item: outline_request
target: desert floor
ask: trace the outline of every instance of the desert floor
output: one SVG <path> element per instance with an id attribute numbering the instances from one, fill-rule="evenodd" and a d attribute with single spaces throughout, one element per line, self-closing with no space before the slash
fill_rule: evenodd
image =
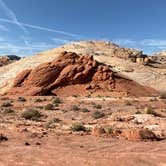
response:
<path id="1" fill-rule="evenodd" d="M 99 97 L 93 98 L 89 96 L 85 97 L 80 97 L 76 96 L 57 99 L 56 97 L 51 96 L 31 97 L 1 96 L 0 101 L 1 108 L 0 111 L 0 132 L 7 140 L 2 138 L 0 141 L 0 165 L 5 166 L 28 166 L 32 165 L 36 166 L 40 165 L 47 166 L 72 166 L 76 165 L 85 166 L 153 166 L 166 166 L 166 160 L 166 104 L 165 99 L 160 99 L 157 97 L 135 98 L 121 98 Z M 113 131 L 123 131 L 137 128 L 146 128 L 154 132 L 161 139 L 160 141 L 138 140 L 130 140 L 119 135 L 115 135 Z M 26 119 L 22 113 L 28 110 L 38 110 L 42 116 L 37 119 Z M 103 134 L 99 132 L 97 136 L 92 134 L 91 130 L 93 130 L 96 126 L 104 128 L 106 130 L 111 128 L 111 132 Z M 86 131 L 77 131 L 73 130 L 73 124 L 80 124 L 86 128 Z M 47 105 L 52 105 L 51 107 Z"/>

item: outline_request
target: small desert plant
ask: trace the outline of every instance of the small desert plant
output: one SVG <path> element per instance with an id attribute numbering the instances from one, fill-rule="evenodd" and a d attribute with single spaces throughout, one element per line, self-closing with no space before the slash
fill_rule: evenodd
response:
<path id="1" fill-rule="evenodd" d="M 18 101 L 22 102 L 26 102 L 26 99 L 23 97 L 18 97 Z"/>
<path id="2" fill-rule="evenodd" d="M 162 93 L 159 97 L 161 99 L 166 99 L 166 93 Z"/>
<path id="3" fill-rule="evenodd" d="M 13 106 L 10 102 L 6 102 L 2 104 L 2 107 L 9 107 Z"/>
<path id="4" fill-rule="evenodd" d="M 48 104 L 45 106 L 45 110 L 52 110 L 54 107 L 54 105 L 52 104 Z"/>
<path id="5" fill-rule="evenodd" d="M 72 105 L 71 108 L 72 111 L 79 111 L 81 109 L 76 105 Z"/>
<path id="6" fill-rule="evenodd" d="M 92 115 L 93 118 L 97 119 L 101 118 L 105 116 L 105 114 L 99 111 L 95 111 Z"/>
<path id="7" fill-rule="evenodd" d="M 150 107 L 146 107 L 144 110 L 145 115 L 146 114 L 150 114 L 155 115 L 155 111 Z"/>
<path id="8" fill-rule="evenodd" d="M 81 112 L 85 112 L 83 113 L 87 112 L 91 112 L 86 108 L 83 108 L 82 107 Z"/>
<path id="9" fill-rule="evenodd" d="M 60 104 L 62 102 L 60 98 L 57 98 L 53 99 L 53 104 Z"/>
<path id="10" fill-rule="evenodd" d="M 95 107 L 94 108 L 98 109 L 102 109 L 102 106 L 98 104 L 93 106 Z"/>
<path id="11" fill-rule="evenodd" d="M 104 129 L 107 134 L 112 134 L 113 132 L 113 131 L 112 127 L 108 127 Z"/>
<path id="12" fill-rule="evenodd" d="M 6 109 L 2 112 L 5 114 L 11 114 L 15 113 L 15 111 L 11 109 Z"/>
<path id="13" fill-rule="evenodd" d="M 54 118 L 52 119 L 47 122 L 46 121 L 45 128 L 47 129 L 55 127 L 52 125 L 55 123 L 59 123 L 61 120 L 58 118 Z"/>
<path id="14" fill-rule="evenodd" d="M 47 100 L 45 99 L 38 98 L 34 100 L 36 101 L 34 102 L 42 102 Z"/>
<path id="15" fill-rule="evenodd" d="M 42 116 L 40 112 L 37 110 L 29 109 L 31 110 L 25 110 L 21 115 L 21 117 L 29 120 L 37 120 Z"/>
<path id="16" fill-rule="evenodd" d="M 82 131 L 86 131 L 86 127 L 79 123 L 76 123 L 72 124 L 72 126 L 70 128 L 71 131 L 77 132 Z"/>

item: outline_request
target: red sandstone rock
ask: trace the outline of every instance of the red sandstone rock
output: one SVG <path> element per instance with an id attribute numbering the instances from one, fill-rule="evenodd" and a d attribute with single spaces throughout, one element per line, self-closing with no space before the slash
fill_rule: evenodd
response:
<path id="1" fill-rule="evenodd" d="M 76 86 L 78 94 L 88 94 L 88 91 L 94 92 L 98 90 L 106 91 L 113 90 L 125 91 L 134 93 L 135 88 L 138 94 L 138 88 L 141 93 L 146 95 L 146 90 L 142 86 L 138 85 L 132 81 L 123 78 L 119 76 L 115 76 L 113 71 L 106 65 L 102 65 L 93 59 L 93 56 L 83 55 L 77 55 L 76 53 L 68 52 L 63 52 L 56 58 L 51 62 L 41 64 L 32 70 L 25 70 L 20 73 L 16 78 L 14 82 L 14 86 L 9 93 L 19 93 L 27 95 L 43 95 L 56 94 L 58 89 L 61 88 L 68 87 L 68 91 L 70 91 L 69 86 L 72 86 L 71 91 L 73 91 Z M 80 89 L 79 86 L 77 86 L 80 85 Z"/>
<path id="2" fill-rule="evenodd" d="M 126 130 L 122 132 L 122 136 L 127 139 L 129 140 L 136 141 L 146 140 L 150 140 L 152 141 L 157 140 L 157 136 L 151 131 L 147 129 L 134 129 L 130 130 Z"/>
<path id="3" fill-rule="evenodd" d="M 98 137 L 104 134 L 105 132 L 104 128 L 100 127 L 96 127 L 92 129 L 92 135 L 94 136 L 98 136 Z"/>

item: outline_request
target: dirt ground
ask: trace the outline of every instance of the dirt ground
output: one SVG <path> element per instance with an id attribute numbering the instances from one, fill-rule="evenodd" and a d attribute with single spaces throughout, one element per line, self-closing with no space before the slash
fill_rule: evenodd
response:
<path id="1" fill-rule="evenodd" d="M 84 166 L 153 166 L 166 166 L 166 104 L 165 99 L 160 99 L 156 97 L 147 98 L 125 98 L 95 97 L 97 98 L 87 97 L 81 98 L 76 96 L 64 98 L 60 98 L 60 102 L 56 97 L 51 96 L 33 97 L 25 97 L 20 99 L 15 96 L 0 96 L 0 134 L 8 138 L 8 140 L 0 140 L 0 165 L 5 166 L 28 166 L 32 165 L 37 166 L 73 166 L 77 165 Z M 97 136 L 92 135 L 90 131 L 97 126 L 98 126 L 108 129 L 124 131 L 130 129 L 147 128 L 155 133 L 158 137 L 162 138 L 161 141 L 132 141 L 126 140 L 126 138 L 113 136 L 109 134 Z M 25 119 L 22 115 L 23 112 L 30 109 L 37 110 L 43 115 L 39 119 L 31 120 Z M 71 129 L 71 126 L 78 123 L 85 127 L 88 131 L 75 131 Z M 102 116 L 98 117 L 94 116 L 96 111 L 102 113 Z M 51 103 L 53 106 L 50 110 L 46 106 Z"/>

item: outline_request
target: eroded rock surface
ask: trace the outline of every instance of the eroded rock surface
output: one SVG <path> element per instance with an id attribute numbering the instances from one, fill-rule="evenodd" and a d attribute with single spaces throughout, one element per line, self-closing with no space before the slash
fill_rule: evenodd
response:
<path id="1" fill-rule="evenodd" d="M 153 90 L 149 88 L 146 88 L 132 81 L 117 75 L 111 70 L 109 66 L 101 64 L 93 59 L 93 56 L 85 55 L 79 55 L 75 53 L 71 52 L 63 52 L 56 58 L 51 62 L 44 63 L 38 66 L 32 70 L 25 70 L 20 73 L 16 78 L 14 82 L 14 86 L 9 93 L 18 93 L 32 95 L 43 95 L 56 94 L 57 89 L 68 86 L 77 86 L 77 88 L 83 90 L 85 95 L 91 91 L 91 93 L 95 92 L 99 90 L 106 91 L 114 91 L 125 92 L 126 94 L 139 95 L 148 95 L 152 94 Z M 79 94 L 79 89 L 77 93 Z"/>

